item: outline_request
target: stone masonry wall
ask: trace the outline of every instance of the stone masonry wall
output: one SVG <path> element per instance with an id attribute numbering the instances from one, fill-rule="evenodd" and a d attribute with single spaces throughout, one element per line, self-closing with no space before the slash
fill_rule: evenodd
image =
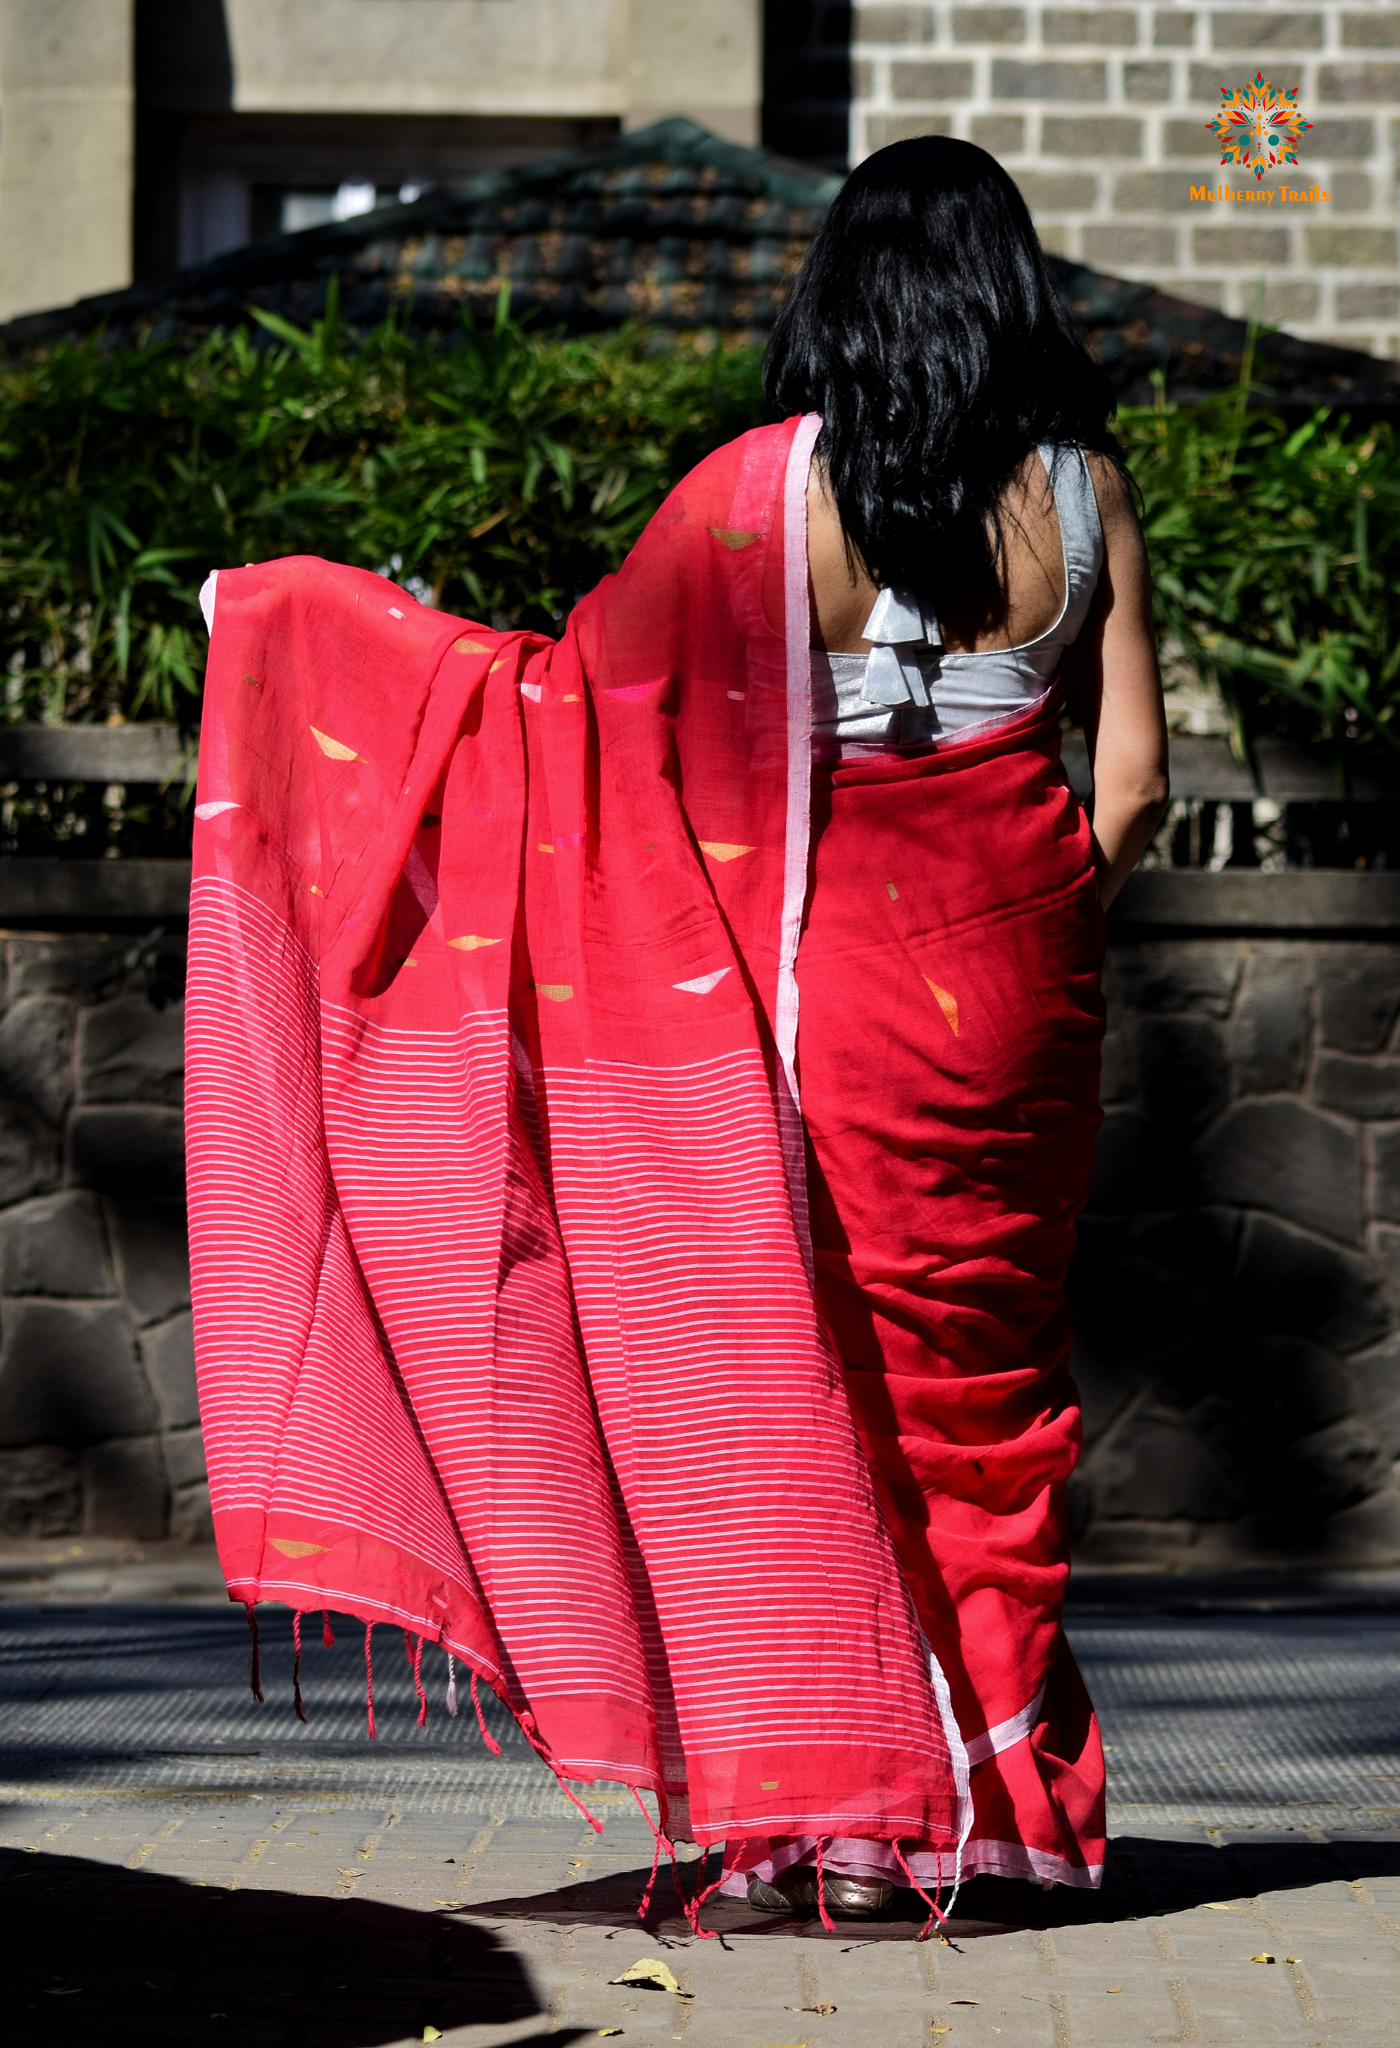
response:
<path id="1" fill-rule="evenodd" d="M 1389 356 L 1400 355 L 1400 267 L 1396 229 L 1397 143 L 1400 139 L 1400 9 L 1378 0 L 1260 1 L 1250 6 L 1126 5 L 1100 0 L 1074 6 L 929 4 L 869 0 L 855 9 L 852 162 L 891 141 L 926 133 L 955 133 L 988 147 L 1017 178 L 1047 248 L 1117 275 L 1149 281 L 1188 300 L 1248 317 L 1263 280 L 1262 314 L 1293 332 Z M 1265 174 L 1273 203 L 1192 203 L 1189 187 L 1255 187 L 1252 171 L 1220 172 L 1218 143 L 1204 126 L 1219 112 L 1221 87 L 1242 88 L 1259 70 L 1273 84 L 1299 90 L 1301 111 L 1314 128 L 1303 135 L 1298 168 Z M 1317 182 L 1331 194 L 1326 204 L 1284 204 L 1278 188 L 1307 189 Z"/>
<path id="2" fill-rule="evenodd" d="M 1105 1560 L 1328 1557 L 1365 1563 L 1400 1559 L 1400 1229 L 1400 946 L 1301 939 L 1229 938 L 1121 940 L 1110 948 L 1103 1126 L 1075 1270 L 1076 1372 L 1084 1399 L 1087 1453 L 1071 1486 L 1080 1554 Z"/>
<path id="3" fill-rule="evenodd" d="M 1104 1127 L 1075 1269 L 1076 1369 L 1084 1401 L 1087 1452 L 1071 1490 L 1076 1537 L 1083 1557 L 1207 1562 L 1278 1557 L 1400 1561 L 1400 1087 L 1400 944 L 1303 938 L 1154 937 L 1118 930 L 1109 948 Z M 90 935 L 0 938 L 0 1536 L 14 1540 L 77 1534 L 198 1540 L 210 1533 L 194 1381 L 183 1202 L 181 945 Z"/>
<path id="4" fill-rule="evenodd" d="M 198 1540 L 211 1534 L 195 1389 L 183 1196 L 181 951 L 178 942 L 78 936 L 10 936 L 0 942 L 0 1534 L 13 1539 L 78 1534 Z"/>

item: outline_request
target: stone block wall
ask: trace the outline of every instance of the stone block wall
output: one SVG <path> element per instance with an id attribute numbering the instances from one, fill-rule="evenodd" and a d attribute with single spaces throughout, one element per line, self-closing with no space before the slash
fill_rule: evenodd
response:
<path id="1" fill-rule="evenodd" d="M 0 942 L 0 1536 L 18 1540 L 77 1534 L 200 1540 L 211 1534 L 195 1387 L 183 1194 L 181 944 L 70 935 L 9 937 Z"/>
<path id="2" fill-rule="evenodd" d="M 1400 945 L 1322 937 L 1248 938 L 1122 935 L 1109 951 L 1103 1130 L 1075 1268 L 1076 1368 L 1085 1410 L 1087 1453 L 1071 1486 L 1080 1554 L 1107 1560 L 1328 1557 L 1365 1564 L 1400 1559 L 1400 1045 Z"/>
<path id="3" fill-rule="evenodd" d="M 1103 1130 L 1074 1273 L 1075 1365 L 1085 1408 L 1086 1454 L 1071 1488 L 1079 1553 L 1104 1561 L 1220 1562 L 1304 1557 L 1400 1562 L 1400 939 L 1329 938 L 1325 932 L 1173 931 L 1143 923 L 1111 926 Z M 197 1540 L 210 1533 L 194 1379 L 183 1202 L 181 944 L 174 939 L 10 935 L 0 951 L 0 1538 L 31 1539 L 83 1534 Z M 1225 904 L 1229 874 L 1139 877 L 1136 915 L 1179 915 L 1184 883 L 1212 915 L 1361 916 L 1336 894 L 1390 878 L 1318 874 L 1260 877 L 1242 912 Z"/>
<path id="4" fill-rule="evenodd" d="M 1077 5 L 973 5 L 954 0 L 868 0 L 853 13 L 852 162 L 891 141 L 926 133 L 955 133 L 989 148 L 1017 178 L 1047 248 L 1113 274 L 1149 281 L 1186 299 L 1243 317 L 1253 312 L 1262 282 L 1262 316 L 1302 335 L 1391 356 L 1400 355 L 1400 264 L 1396 228 L 1397 146 L 1400 142 L 1400 9 L 1375 0 L 1324 0 L 1310 6 L 1270 0 L 1249 6 L 1122 5 L 1106 0 Z M 1275 85 L 1298 89 L 1307 131 L 1296 169 L 1265 174 L 1270 201 L 1193 203 L 1189 188 L 1257 188 L 1252 172 L 1221 173 L 1219 146 L 1205 126 L 1219 111 L 1221 88 L 1242 88 L 1259 70 Z M 1331 195 L 1325 203 L 1285 203 L 1281 188 L 1308 190 L 1316 183 Z"/>

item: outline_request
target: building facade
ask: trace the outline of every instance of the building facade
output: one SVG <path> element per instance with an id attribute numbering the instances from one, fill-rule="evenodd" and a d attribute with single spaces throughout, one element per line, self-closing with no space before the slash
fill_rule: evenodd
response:
<path id="1" fill-rule="evenodd" d="M 1400 264 L 1397 260 L 1397 146 L 1400 142 L 1400 11 L 1377 0 L 1328 0 L 1306 7 L 1273 0 L 1247 7 L 1114 4 L 1047 5 L 893 4 L 878 0 L 854 9 L 853 158 L 910 135 L 947 132 L 980 142 L 1004 162 L 1025 193 L 1047 247 L 1112 274 L 1147 280 L 1185 299 L 1247 318 L 1254 310 L 1298 334 L 1388 356 L 1400 356 Z M 1221 168 L 1219 143 L 1206 125 L 1220 113 L 1221 95 L 1249 85 L 1257 75 L 1297 94 L 1305 121 L 1298 162 L 1255 177 L 1249 169 Z M 1205 199 L 1223 186 L 1242 198 Z"/>
<path id="2" fill-rule="evenodd" d="M 985 144 L 1017 177 L 1048 248 L 1094 267 L 1245 318 L 1254 311 L 1300 335 L 1400 358 L 1397 161 L 1400 144 L 1400 7 L 1383 0 L 1260 0 L 1248 7 L 1157 0 L 983 5 L 954 0 L 585 0 L 0 0 L 0 320 L 165 274 L 279 230 L 309 226 L 485 170 L 519 165 L 681 112 L 734 142 L 756 141 L 834 170 L 904 136 L 951 132 Z M 1306 122 L 1297 161 L 1256 180 L 1248 167 L 1220 168 L 1220 145 L 1206 124 L 1257 75 L 1296 94 Z"/>
<path id="3" fill-rule="evenodd" d="M 761 0 L 450 0 L 0 0 L 0 319 L 53 306 L 205 259 L 257 236 L 363 210 L 386 197 L 581 146 L 678 111 L 739 143 L 758 140 L 761 73 Z"/>

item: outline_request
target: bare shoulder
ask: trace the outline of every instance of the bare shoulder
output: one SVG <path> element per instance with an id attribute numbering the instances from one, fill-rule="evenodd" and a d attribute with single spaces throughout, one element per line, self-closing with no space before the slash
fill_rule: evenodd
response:
<path id="1" fill-rule="evenodd" d="M 1100 451 L 1084 449 L 1084 457 L 1094 489 L 1101 522 L 1107 539 L 1120 539 L 1141 534 L 1131 486 L 1117 465 Z"/>

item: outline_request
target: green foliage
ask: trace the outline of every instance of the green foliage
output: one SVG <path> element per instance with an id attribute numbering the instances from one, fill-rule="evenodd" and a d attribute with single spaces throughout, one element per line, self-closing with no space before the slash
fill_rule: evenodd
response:
<path id="1" fill-rule="evenodd" d="M 1389 424 L 1354 432 L 1345 418 L 1321 412 L 1294 428 L 1269 412 L 1246 410 L 1238 392 L 1185 409 L 1165 405 L 1124 411 L 1118 425 L 1141 492 L 1162 638 L 1225 696 L 1240 744 L 1264 732 L 1328 745 L 1343 772 L 1358 743 L 1400 745 L 1400 455 Z"/>
<path id="2" fill-rule="evenodd" d="M 758 421 L 761 405 L 756 352 L 679 347 L 660 354 L 641 332 L 586 339 L 534 337 L 502 318 L 491 333 L 416 340 L 392 323 L 359 340 L 338 324 L 333 294 L 326 317 L 308 333 L 261 313 L 262 333 L 221 332 L 191 351 L 153 345 L 110 351 L 93 341 L 0 366 L 0 587 L 7 682 L 2 716 L 12 720 L 195 719 L 205 643 L 196 592 L 209 567 L 311 552 L 390 574 L 430 602 L 499 625 L 554 626 L 572 602 L 619 562 L 672 482 L 709 449 Z"/>
<path id="3" fill-rule="evenodd" d="M 667 489 L 703 453 L 762 417 L 757 351 L 681 342 L 661 353 L 645 330 L 577 340 L 528 333 L 503 317 L 493 330 L 417 339 L 392 323 L 358 338 L 339 325 L 333 292 L 325 318 L 306 333 L 270 315 L 194 347 L 75 345 L 0 365 L 0 586 L 7 685 L 0 716 L 11 719 L 196 718 L 204 641 L 195 593 L 208 567 L 308 551 L 388 573 L 431 602 L 497 624 L 554 628 L 571 603 L 620 560 Z M 1119 425 L 1143 497 L 1163 641 L 1226 695 L 1241 737 L 1273 730 L 1329 746 L 1400 739 L 1400 455 L 1388 426 L 1352 432 L 1345 419 L 1321 413 L 1301 427 L 1244 407 L 1243 391 L 1184 410 L 1161 404 L 1124 412 Z"/>

